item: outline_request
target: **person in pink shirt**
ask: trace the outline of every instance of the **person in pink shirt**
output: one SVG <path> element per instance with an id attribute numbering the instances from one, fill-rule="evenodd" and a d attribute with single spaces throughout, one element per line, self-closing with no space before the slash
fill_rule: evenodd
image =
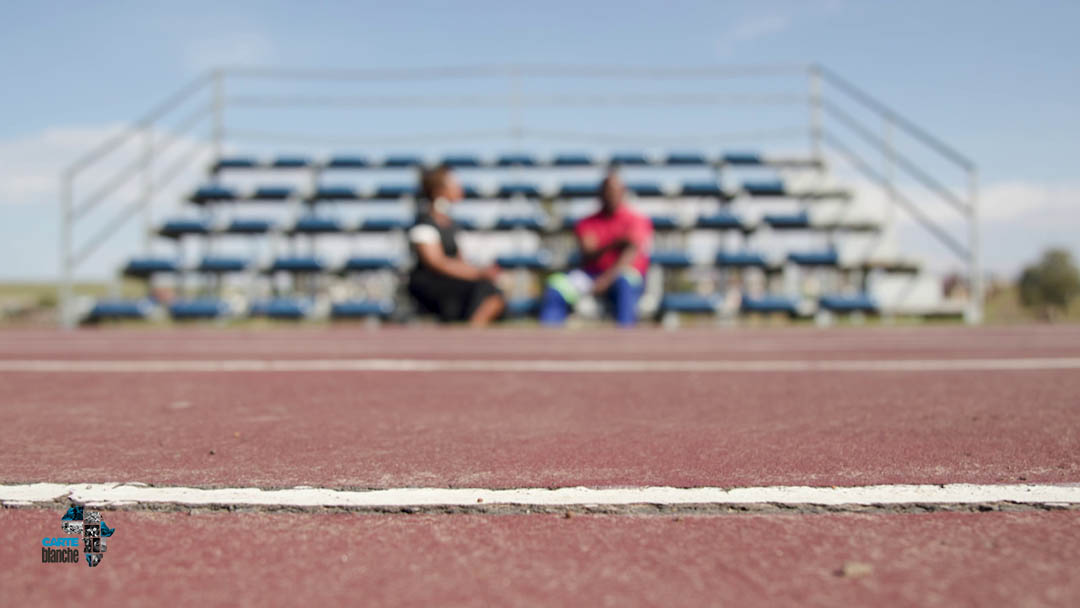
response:
<path id="1" fill-rule="evenodd" d="M 558 325 L 564 322 L 570 311 L 586 293 L 610 299 L 616 323 L 621 326 L 631 326 L 637 322 L 636 307 L 644 286 L 644 277 L 648 267 L 653 234 L 652 224 L 649 218 L 630 207 L 625 201 L 626 189 L 618 175 L 612 171 L 602 181 L 599 211 L 579 221 L 574 230 L 582 253 L 582 267 L 566 273 L 557 273 L 550 276 L 541 301 L 539 319 L 545 325 Z"/>

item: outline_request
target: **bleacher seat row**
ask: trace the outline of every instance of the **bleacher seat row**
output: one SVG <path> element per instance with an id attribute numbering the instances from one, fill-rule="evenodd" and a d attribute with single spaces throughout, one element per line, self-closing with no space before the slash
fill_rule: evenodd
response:
<path id="1" fill-rule="evenodd" d="M 393 314 L 396 306 L 392 300 L 379 300 L 361 299 L 332 302 L 323 311 L 314 299 L 299 297 L 279 297 L 257 300 L 250 303 L 245 310 L 239 310 L 223 299 L 205 298 L 175 300 L 166 306 L 160 306 L 150 299 L 132 300 L 103 300 L 96 303 L 87 316 L 89 321 L 118 320 L 146 320 L 165 313 L 177 320 L 218 319 L 245 317 L 259 317 L 292 320 L 330 318 L 331 319 L 388 318 Z M 741 294 L 736 312 L 747 314 L 783 314 L 793 318 L 808 317 L 821 310 L 839 313 L 876 313 L 879 307 L 870 296 L 863 294 L 821 296 L 815 306 L 808 307 L 795 298 L 779 295 L 754 296 Z M 718 295 L 673 292 L 664 294 L 659 307 L 660 312 L 715 314 L 724 310 L 724 300 Z M 538 298 L 519 298 L 509 300 L 504 316 L 508 318 L 521 318 L 535 314 L 539 304 Z"/>
<path id="2" fill-rule="evenodd" d="M 512 153 L 497 155 L 455 154 L 438 157 L 425 157 L 418 155 L 389 155 L 379 158 L 353 154 L 316 158 L 298 155 L 284 155 L 262 159 L 249 156 L 239 156 L 222 158 L 212 165 L 212 171 L 266 169 L 280 170 L 287 169 L 342 170 L 367 169 L 412 169 L 442 164 L 459 169 L 484 168 L 564 168 L 591 167 L 709 167 L 720 168 L 738 166 L 782 168 L 817 168 L 822 165 L 814 159 L 765 157 L 755 152 L 736 152 L 713 155 L 697 152 L 676 152 L 665 154 L 656 154 L 644 152 L 619 152 L 605 157 L 577 152 L 541 156 L 524 153 Z"/>
<path id="3" fill-rule="evenodd" d="M 311 215 L 298 218 L 290 226 L 280 227 L 274 220 L 255 218 L 238 218 L 222 223 L 216 223 L 208 219 L 186 218 L 165 221 L 157 231 L 160 236 L 174 238 L 192 235 L 281 233 L 292 234 L 383 232 L 406 230 L 412 226 L 414 219 L 400 215 L 368 217 L 349 223 L 334 217 Z M 710 230 L 732 230 L 750 234 L 760 229 L 787 230 L 795 229 L 824 231 L 873 232 L 881 229 L 877 222 L 852 220 L 838 221 L 814 221 L 806 211 L 789 214 L 766 214 L 756 222 L 750 222 L 731 212 L 720 211 L 701 215 L 656 215 L 651 218 L 655 231 Z M 580 218 L 569 216 L 558 222 L 539 214 L 500 216 L 483 221 L 459 216 L 458 222 L 462 229 L 469 231 L 505 231 L 522 230 L 547 233 L 570 231 Z"/>
<path id="4" fill-rule="evenodd" d="M 397 271 L 404 268 L 405 260 L 395 256 L 363 255 L 350 257 L 340 264 L 332 265 L 317 255 L 289 255 L 277 257 L 267 263 L 260 264 L 250 259 L 240 257 L 206 256 L 195 265 L 186 265 L 174 258 L 133 258 L 123 269 L 123 275 L 138 278 L 149 278 L 157 275 L 191 273 L 224 274 L 253 271 L 263 273 L 321 273 L 342 274 L 383 270 Z M 721 251 L 708 258 L 696 258 L 682 250 L 662 250 L 651 253 L 651 263 L 662 268 L 683 268 L 713 266 L 719 268 L 758 268 L 772 272 L 779 272 L 786 263 L 806 267 L 832 267 L 846 271 L 882 270 L 902 273 L 917 271 L 918 265 L 911 263 L 843 263 L 835 250 L 829 249 L 821 251 L 789 252 L 783 260 L 772 259 L 757 251 Z M 504 269 L 550 270 L 575 267 L 580 262 L 576 251 L 559 262 L 553 253 L 545 250 L 526 253 L 511 253 L 497 256 L 493 262 Z"/>
<path id="5" fill-rule="evenodd" d="M 345 185 L 320 185 L 306 189 L 284 185 L 261 185 L 244 189 L 216 184 L 202 185 L 191 194 L 190 199 L 193 203 L 204 204 L 244 201 L 261 202 L 288 201 L 382 201 L 415 200 L 419 193 L 415 184 L 395 183 L 360 187 Z M 627 189 L 639 198 L 712 198 L 731 200 L 739 196 L 759 197 L 782 197 L 808 201 L 847 200 L 851 197 L 850 191 L 835 189 L 810 190 L 788 188 L 781 180 L 745 181 L 738 188 L 724 189 L 715 181 L 690 181 L 671 183 L 631 181 L 627 183 Z M 512 182 L 487 187 L 467 184 L 463 186 L 465 198 L 471 200 L 504 200 L 525 199 L 530 200 L 587 199 L 599 196 L 599 181 L 566 183 L 558 185 Z"/>

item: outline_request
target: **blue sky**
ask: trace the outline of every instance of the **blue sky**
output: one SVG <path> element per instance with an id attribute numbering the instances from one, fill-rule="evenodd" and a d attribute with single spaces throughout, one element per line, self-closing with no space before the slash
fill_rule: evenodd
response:
<path id="1" fill-rule="evenodd" d="M 980 166 L 984 189 L 1005 188 L 1014 198 L 993 203 L 1006 207 L 1027 204 L 1056 216 L 1030 227 L 1036 234 L 1018 235 L 1006 230 L 1016 217 L 1001 211 L 1001 238 L 1015 238 L 1015 251 L 987 262 L 1005 273 L 1016 269 L 1007 259 L 1033 256 L 1044 243 L 1057 242 L 1075 247 L 1080 186 L 1075 170 L 1080 144 L 1080 46 L 1075 35 L 1080 2 L 860 2 L 841 0 L 789 2 L 578 2 L 99 2 L 9 3 L 0 30 L 0 74 L 6 86 L 0 104 L 0 218 L 0 251 L 6 260 L 26 257 L 26 263 L 0 265 L 0 278 L 42 278 L 55 272 L 55 174 L 102 135 L 136 117 L 185 80 L 219 64 L 342 67 L 394 67 L 517 62 L 665 66 L 822 62 L 973 158 Z M 106 255 L 87 272 L 102 273 L 120 253 Z"/>

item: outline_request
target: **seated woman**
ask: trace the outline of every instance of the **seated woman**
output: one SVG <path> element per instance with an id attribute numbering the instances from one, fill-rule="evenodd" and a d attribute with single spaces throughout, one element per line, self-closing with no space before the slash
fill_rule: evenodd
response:
<path id="1" fill-rule="evenodd" d="M 469 264 L 462 257 L 456 238 L 458 229 L 450 215 L 450 206 L 463 198 L 463 189 L 449 168 L 442 166 L 421 172 L 420 187 L 423 198 L 420 202 L 415 225 L 408 232 L 409 242 L 417 257 L 417 263 L 409 277 L 408 291 L 424 311 L 435 314 L 443 322 L 466 321 L 476 327 L 487 325 L 501 314 L 505 305 L 504 296 L 493 284 L 498 272 L 497 266 L 481 269 Z"/>
<path id="2" fill-rule="evenodd" d="M 637 303 L 644 289 L 644 276 L 648 268 L 653 231 L 650 219 L 625 203 L 625 187 L 617 174 L 609 173 L 602 183 L 600 199 L 601 207 L 598 212 L 583 219 L 576 225 L 575 231 L 583 257 L 583 267 L 565 274 L 558 273 L 551 276 L 541 301 L 540 322 L 547 325 L 558 325 L 564 322 L 571 308 L 585 294 L 605 296 L 611 301 L 616 323 L 621 326 L 633 326 L 637 319 Z"/>

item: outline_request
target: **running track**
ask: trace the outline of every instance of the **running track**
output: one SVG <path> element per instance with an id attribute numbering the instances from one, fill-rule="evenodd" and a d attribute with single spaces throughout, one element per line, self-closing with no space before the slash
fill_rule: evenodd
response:
<path id="1" fill-rule="evenodd" d="M 0 484 L 141 482 L 157 486 L 368 489 L 416 487 L 442 488 L 872 486 L 884 484 L 1075 484 L 1080 482 L 1080 328 L 993 328 L 541 332 L 506 328 L 482 333 L 434 329 L 223 331 L 102 330 L 74 332 L 0 331 L 0 406 L 6 429 L 0 437 Z M 2 510 L 0 593 L 16 602 L 40 600 L 42 588 L 71 600 L 107 597 L 110 603 L 142 604 L 197 590 L 209 604 L 362 600 L 389 603 L 537 604 L 676 603 L 962 605 L 1077 605 L 1080 596 L 1080 510 L 1023 509 L 1011 512 L 803 512 L 556 514 L 452 514 L 292 513 L 252 508 L 229 512 L 184 509 L 106 511 L 106 520 L 118 530 L 99 569 L 37 563 L 41 536 L 60 535 L 57 507 Z M 367 370 L 377 358 L 398 371 Z"/>

